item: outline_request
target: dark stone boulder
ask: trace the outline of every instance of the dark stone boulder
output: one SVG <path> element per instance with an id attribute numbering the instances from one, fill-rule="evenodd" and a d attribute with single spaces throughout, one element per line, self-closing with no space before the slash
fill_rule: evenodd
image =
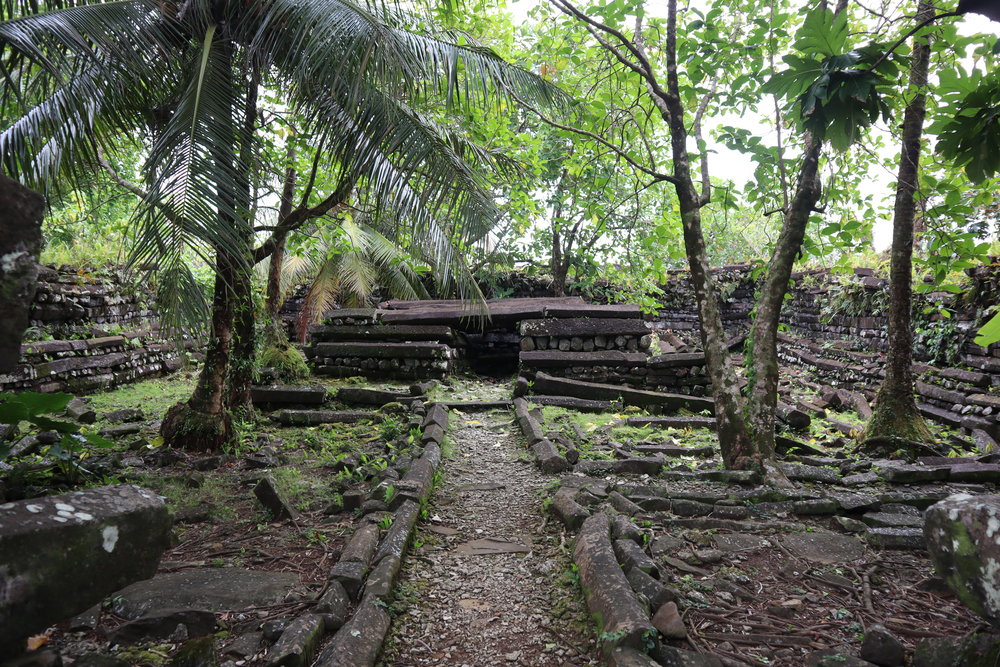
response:
<path id="1" fill-rule="evenodd" d="M 7 372 L 16 369 L 20 355 L 20 347 L 23 334 L 29 323 L 30 308 L 36 291 L 38 272 L 37 258 L 42 244 L 41 224 L 45 209 L 44 197 L 0 173 L 0 219 L 3 223 L 0 227 L 0 372 Z"/>
<path id="2" fill-rule="evenodd" d="M 153 575 L 168 544 L 172 522 L 164 503 L 153 492 L 131 485 L 120 485 L 80 491 L 0 505 L 0 579 L 4 593 L 0 598 L 0 655 L 16 655 L 21 649 L 23 639 L 57 621 L 84 611 L 124 585 Z"/>

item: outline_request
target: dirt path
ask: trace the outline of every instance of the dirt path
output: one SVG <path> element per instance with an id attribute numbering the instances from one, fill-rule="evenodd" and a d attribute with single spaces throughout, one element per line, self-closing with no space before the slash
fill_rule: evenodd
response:
<path id="1" fill-rule="evenodd" d="M 430 515 L 403 570 L 397 605 L 401 612 L 395 619 L 385 651 L 384 665 L 596 665 L 593 635 L 572 569 L 567 538 L 550 522 L 544 522 L 539 492 L 551 479 L 538 472 L 530 462 L 519 431 L 508 413 L 462 415 L 452 412 L 442 480 L 434 496 Z"/>

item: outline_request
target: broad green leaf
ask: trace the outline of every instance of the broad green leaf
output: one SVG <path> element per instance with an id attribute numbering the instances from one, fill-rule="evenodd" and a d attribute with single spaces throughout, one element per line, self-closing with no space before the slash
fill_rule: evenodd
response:
<path id="1" fill-rule="evenodd" d="M 987 347 L 997 342 L 1000 342 L 1000 313 L 996 313 L 979 331 L 978 334 L 974 339 L 975 343 L 983 347 Z"/>

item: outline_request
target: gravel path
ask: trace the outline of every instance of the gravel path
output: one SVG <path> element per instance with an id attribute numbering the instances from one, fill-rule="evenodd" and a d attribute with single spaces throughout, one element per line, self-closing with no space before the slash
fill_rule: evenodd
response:
<path id="1" fill-rule="evenodd" d="M 540 490 L 553 479 L 540 473 L 530 461 L 521 435 L 509 413 L 475 414 L 452 413 L 442 480 L 435 493 L 429 521 L 425 522 L 401 578 L 395 619 L 385 651 L 384 665 L 598 665 L 591 626 L 571 566 L 568 538 L 542 516 Z M 519 553 L 467 553 L 472 547 L 493 551 L 519 550 Z"/>

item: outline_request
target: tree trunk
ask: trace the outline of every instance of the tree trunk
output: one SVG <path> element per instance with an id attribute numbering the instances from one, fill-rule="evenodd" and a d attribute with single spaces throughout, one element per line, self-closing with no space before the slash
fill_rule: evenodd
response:
<path id="1" fill-rule="evenodd" d="M 760 289 L 751 331 L 751 350 L 747 365 L 750 389 L 747 420 L 760 456 L 767 460 L 774 457 L 774 430 L 779 378 L 779 366 L 777 356 L 777 333 L 781 311 L 795 259 L 803 242 L 809 218 L 820 196 L 820 187 L 817 175 L 822 142 L 808 134 L 805 143 L 805 149 L 797 187 L 792 200 L 784 215 L 782 229 L 770 259 L 769 268 Z"/>
<path id="2" fill-rule="evenodd" d="M 231 347 L 234 297 L 231 287 L 234 273 L 233 261 L 221 252 L 217 252 L 217 262 L 212 309 L 211 329 L 203 366 L 194 392 L 188 402 L 175 404 L 167 412 L 162 422 L 160 432 L 165 445 L 198 451 L 217 451 L 232 437 L 232 420 L 225 401 L 228 381 L 228 365 Z"/>
<path id="3" fill-rule="evenodd" d="M 248 257 L 244 264 L 235 271 L 233 287 L 234 297 L 234 311 L 232 357 L 229 372 L 229 406 L 234 415 L 242 419 L 251 419 L 254 414 L 251 393 L 255 375 L 256 349 L 256 325 L 251 268 Z"/>
<path id="4" fill-rule="evenodd" d="M 237 221 L 240 225 L 241 239 L 245 245 L 245 256 L 234 272 L 233 290 L 235 294 L 232 354 L 229 372 L 229 392 L 228 399 L 230 410 L 241 419 L 253 419 L 254 413 L 251 392 L 256 373 L 256 325 L 252 274 L 254 263 L 252 256 L 253 236 L 252 189 L 250 167 L 256 160 L 252 139 L 256 129 L 260 75 L 255 66 L 246 81 L 246 104 L 242 120 L 243 140 L 239 147 L 239 160 L 235 163 L 247 170 L 239 175 L 239 185 L 233 194 L 240 204 L 235 208 L 243 218 Z"/>
<path id="5" fill-rule="evenodd" d="M 282 304 L 281 295 L 281 272 L 286 250 L 286 237 L 285 233 L 280 233 L 277 239 L 269 261 L 265 300 L 266 332 L 264 344 L 269 345 L 281 341 L 288 342 L 281 322 L 280 313 Z"/>
<path id="6" fill-rule="evenodd" d="M 720 446 L 726 467 L 739 469 L 751 467 L 761 467 L 762 461 L 747 431 L 742 412 L 743 402 L 738 383 L 730 358 L 713 278 L 709 269 L 709 263 L 700 216 L 701 203 L 691 175 L 684 115 L 679 93 L 676 51 L 676 0 L 670 0 L 668 5 L 667 64 L 668 88 L 665 97 L 653 96 L 670 128 L 675 188 L 679 203 L 687 259 L 701 323 L 701 335 L 708 373 L 711 381 Z"/>
<path id="7" fill-rule="evenodd" d="M 912 97 L 904 112 L 902 144 L 894 208 L 890 282 L 890 301 L 888 317 L 888 349 L 883 383 L 878 393 L 872 417 L 864 433 L 864 438 L 897 439 L 922 442 L 930 441 L 930 433 L 915 403 L 912 367 L 912 336 L 911 319 L 912 297 L 912 261 L 914 226 L 922 131 L 926 108 L 925 89 L 927 84 L 930 49 L 929 37 L 915 37 L 912 57 L 909 84 Z M 922 22 L 934 14 L 933 6 L 926 0 L 920 0 L 916 20 Z"/>

